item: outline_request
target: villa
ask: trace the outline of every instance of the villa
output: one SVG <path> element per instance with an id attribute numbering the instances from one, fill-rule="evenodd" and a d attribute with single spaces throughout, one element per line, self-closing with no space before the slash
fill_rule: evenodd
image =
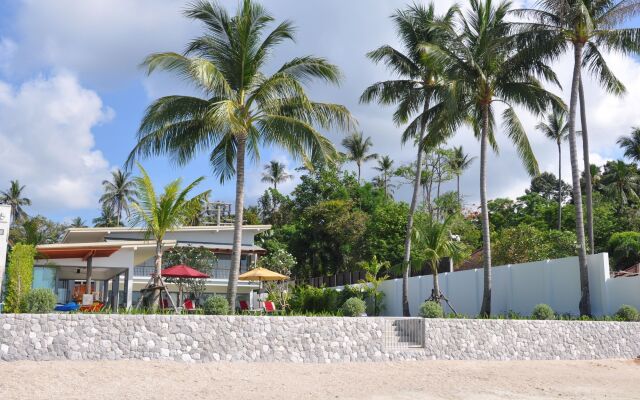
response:
<path id="1" fill-rule="evenodd" d="M 140 290 L 146 285 L 154 271 L 155 241 L 145 239 L 145 230 L 140 228 L 111 227 L 107 228 L 71 228 L 67 229 L 60 243 L 37 246 L 38 255 L 34 268 L 34 278 L 33 287 L 43 287 L 52 289 L 56 293 L 59 303 L 66 303 L 74 297 L 75 290 L 86 287 L 86 282 L 91 282 L 90 287 L 96 298 L 107 303 L 115 310 L 119 307 L 129 308 L 135 305 L 140 296 Z M 228 224 L 206 226 L 187 226 L 168 232 L 163 243 L 164 251 L 179 246 L 191 246 L 209 248 L 218 258 L 210 278 L 206 280 L 206 295 L 226 293 L 230 269 L 233 231 L 233 226 Z M 255 245 L 255 235 L 270 229 L 270 225 L 250 225 L 243 226 L 240 273 L 246 272 L 250 266 L 256 263 L 259 256 L 266 253 L 264 249 Z M 258 285 L 250 282 L 238 282 L 239 299 L 248 299 L 251 291 Z M 169 283 L 168 288 L 173 295 L 178 289 Z"/>

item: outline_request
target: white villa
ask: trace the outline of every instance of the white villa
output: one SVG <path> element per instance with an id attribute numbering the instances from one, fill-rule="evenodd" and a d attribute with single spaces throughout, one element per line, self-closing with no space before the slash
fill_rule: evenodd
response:
<path id="1" fill-rule="evenodd" d="M 34 268 L 34 287 L 45 287 L 53 289 L 57 295 L 59 303 L 66 303 L 72 299 L 75 287 L 86 287 L 86 282 L 91 282 L 90 286 L 96 298 L 105 302 L 115 311 L 119 307 L 131 308 L 139 298 L 141 289 L 147 284 L 154 269 L 155 242 L 145 239 L 145 231 L 140 228 L 115 227 L 117 228 L 71 228 L 66 231 L 60 243 L 37 246 L 38 256 Z M 225 294 L 227 289 L 232 244 L 233 225 L 214 225 L 185 227 L 167 233 L 163 243 L 165 250 L 178 246 L 206 247 L 216 254 L 218 261 L 212 274 L 206 283 L 206 294 Z M 254 244 L 254 236 L 271 228 L 269 225 L 249 225 L 243 227 L 240 274 L 247 271 L 248 267 L 257 262 L 258 256 L 267 253 L 264 249 Z M 259 286 L 249 282 L 239 282 L 238 287 L 239 299 L 248 299 L 250 292 Z M 177 288 L 168 284 L 169 292 L 177 292 Z"/>

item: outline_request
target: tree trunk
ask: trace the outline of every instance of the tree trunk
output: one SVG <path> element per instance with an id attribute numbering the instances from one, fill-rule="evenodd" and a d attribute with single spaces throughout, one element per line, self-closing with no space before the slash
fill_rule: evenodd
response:
<path id="1" fill-rule="evenodd" d="M 235 314 L 238 278 L 240 267 L 243 218 L 244 196 L 245 149 L 247 139 L 243 137 L 238 139 L 237 148 L 236 173 L 236 195 L 235 206 L 236 210 L 235 215 L 232 254 L 230 271 L 227 292 L 227 299 L 229 303 L 230 312 Z"/>
<path id="2" fill-rule="evenodd" d="M 440 293 L 438 275 L 438 263 L 434 261 L 430 264 L 432 264 L 433 284 L 433 296 L 436 300 L 439 305 L 440 303 Z"/>
<path id="3" fill-rule="evenodd" d="M 578 254 L 580 274 L 581 298 L 579 303 L 579 307 L 581 315 L 591 315 L 588 275 L 588 270 L 586 260 L 585 240 L 581 189 L 576 140 L 576 109 L 578 101 L 580 80 L 580 73 L 582 58 L 582 44 L 574 44 L 574 66 L 570 100 L 569 117 L 569 136 L 571 165 L 572 169 L 573 201 L 575 206 L 576 220 L 576 232 L 578 244 Z"/>
<path id="4" fill-rule="evenodd" d="M 122 205 L 120 202 L 118 206 L 118 211 L 116 225 L 119 226 L 120 226 L 120 223 L 122 211 Z"/>
<path id="5" fill-rule="evenodd" d="M 589 150 L 589 141 L 586 114 L 586 107 L 582 80 L 580 75 L 579 88 L 580 111 L 581 119 L 582 139 L 583 151 L 585 187 L 586 219 L 587 231 L 590 254 L 594 254 L 594 243 L 593 220 L 592 185 Z"/>
<path id="6" fill-rule="evenodd" d="M 462 210 L 462 206 L 460 194 L 460 175 L 456 175 L 457 179 L 457 198 L 460 209 Z"/>
<path id="7" fill-rule="evenodd" d="M 409 303 L 408 299 L 410 267 L 411 241 L 413 231 L 414 215 L 417 205 L 418 194 L 420 189 L 422 170 L 422 143 L 426 129 L 426 124 L 423 120 L 421 124 L 416 163 L 416 172 L 414 181 L 414 185 L 405 234 L 405 238 L 403 260 L 403 272 L 402 295 L 403 316 L 407 317 L 410 316 Z M 428 110 L 429 100 L 427 96 L 424 107 L 424 113 Z"/>
<path id="8" fill-rule="evenodd" d="M 360 162 L 357 163 L 358 173 L 358 184 L 360 184 L 361 178 L 361 166 Z"/>
<path id="9" fill-rule="evenodd" d="M 155 312 L 157 310 L 160 303 L 161 295 L 161 289 L 158 287 L 161 283 L 162 255 L 162 239 L 158 239 L 156 243 L 155 268 L 155 277 L 153 283 L 155 287 L 153 291 L 151 302 L 151 310 Z"/>
<path id="10" fill-rule="evenodd" d="M 562 192 L 562 157 L 561 144 L 561 140 L 558 140 L 557 144 L 558 146 L 559 167 L 558 172 L 559 170 L 558 177 L 558 230 L 560 231 L 562 228 L 562 197 L 563 199 Z"/>
<path id="11" fill-rule="evenodd" d="M 480 151 L 480 190 L 483 251 L 484 283 L 483 299 L 480 312 L 481 316 L 491 316 L 491 252 L 490 233 L 488 209 L 487 203 L 486 182 L 486 173 L 489 121 L 489 104 L 483 104 L 482 115 L 481 150 Z"/>

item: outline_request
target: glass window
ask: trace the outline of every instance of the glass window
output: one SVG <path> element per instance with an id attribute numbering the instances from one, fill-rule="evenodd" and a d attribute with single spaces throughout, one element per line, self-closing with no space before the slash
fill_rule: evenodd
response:
<path id="1" fill-rule="evenodd" d="M 55 290 L 56 286 L 56 268 L 43 266 L 34 266 L 32 288 L 44 288 L 48 289 Z"/>

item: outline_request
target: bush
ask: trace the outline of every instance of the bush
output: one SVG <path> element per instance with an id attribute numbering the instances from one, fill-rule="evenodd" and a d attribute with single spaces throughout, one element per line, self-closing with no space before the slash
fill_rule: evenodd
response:
<path id="1" fill-rule="evenodd" d="M 47 313 L 54 310 L 57 300 L 56 296 L 50 289 L 42 288 L 38 288 L 30 291 L 22 297 L 20 307 L 21 312 L 26 313 Z"/>
<path id="2" fill-rule="evenodd" d="M 555 314 L 553 310 L 549 305 L 545 304 L 539 304 L 534 307 L 532 314 L 532 318 L 538 320 L 546 320 L 555 319 Z"/>
<path id="3" fill-rule="evenodd" d="M 352 297 L 345 301 L 341 308 L 342 313 L 344 316 L 351 317 L 359 316 L 365 313 L 366 305 L 364 301 L 356 297 Z"/>
<path id="4" fill-rule="evenodd" d="M 636 321 L 640 320 L 640 314 L 636 308 L 632 306 L 628 305 L 622 305 L 616 313 L 615 315 L 619 320 L 633 322 L 631 321 Z"/>
<path id="5" fill-rule="evenodd" d="M 444 312 L 442 306 L 438 302 L 432 301 L 425 301 L 420 307 L 419 315 L 425 318 L 444 318 Z"/>
<path id="6" fill-rule="evenodd" d="M 340 294 L 337 290 L 328 288 L 318 288 L 310 286 L 296 286 L 293 290 L 289 301 L 289 305 L 294 312 L 303 313 L 328 313 L 335 314 L 341 304 L 340 299 Z"/>
<path id="7" fill-rule="evenodd" d="M 614 269 L 619 270 L 625 269 L 639 262 L 640 260 L 640 233 L 636 232 L 620 232 L 612 235 L 611 236 L 608 243 L 609 253 L 612 259 L 614 265 Z"/>
<path id="8" fill-rule="evenodd" d="M 6 296 L 4 312 L 20 312 L 23 298 L 31 289 L 33 279 L 34 259 L 37 252 L 35 246 L 18 243 L 12 249 L 8 257 L 6 285 Z"/>
<path id="9" fill-rule="evenodd" d="M 203 305 L 204 313 L 208 315 L 227 315 L 229 312 L 229 305 L 225 297 L 215 295 L 207 297 Z"/>

